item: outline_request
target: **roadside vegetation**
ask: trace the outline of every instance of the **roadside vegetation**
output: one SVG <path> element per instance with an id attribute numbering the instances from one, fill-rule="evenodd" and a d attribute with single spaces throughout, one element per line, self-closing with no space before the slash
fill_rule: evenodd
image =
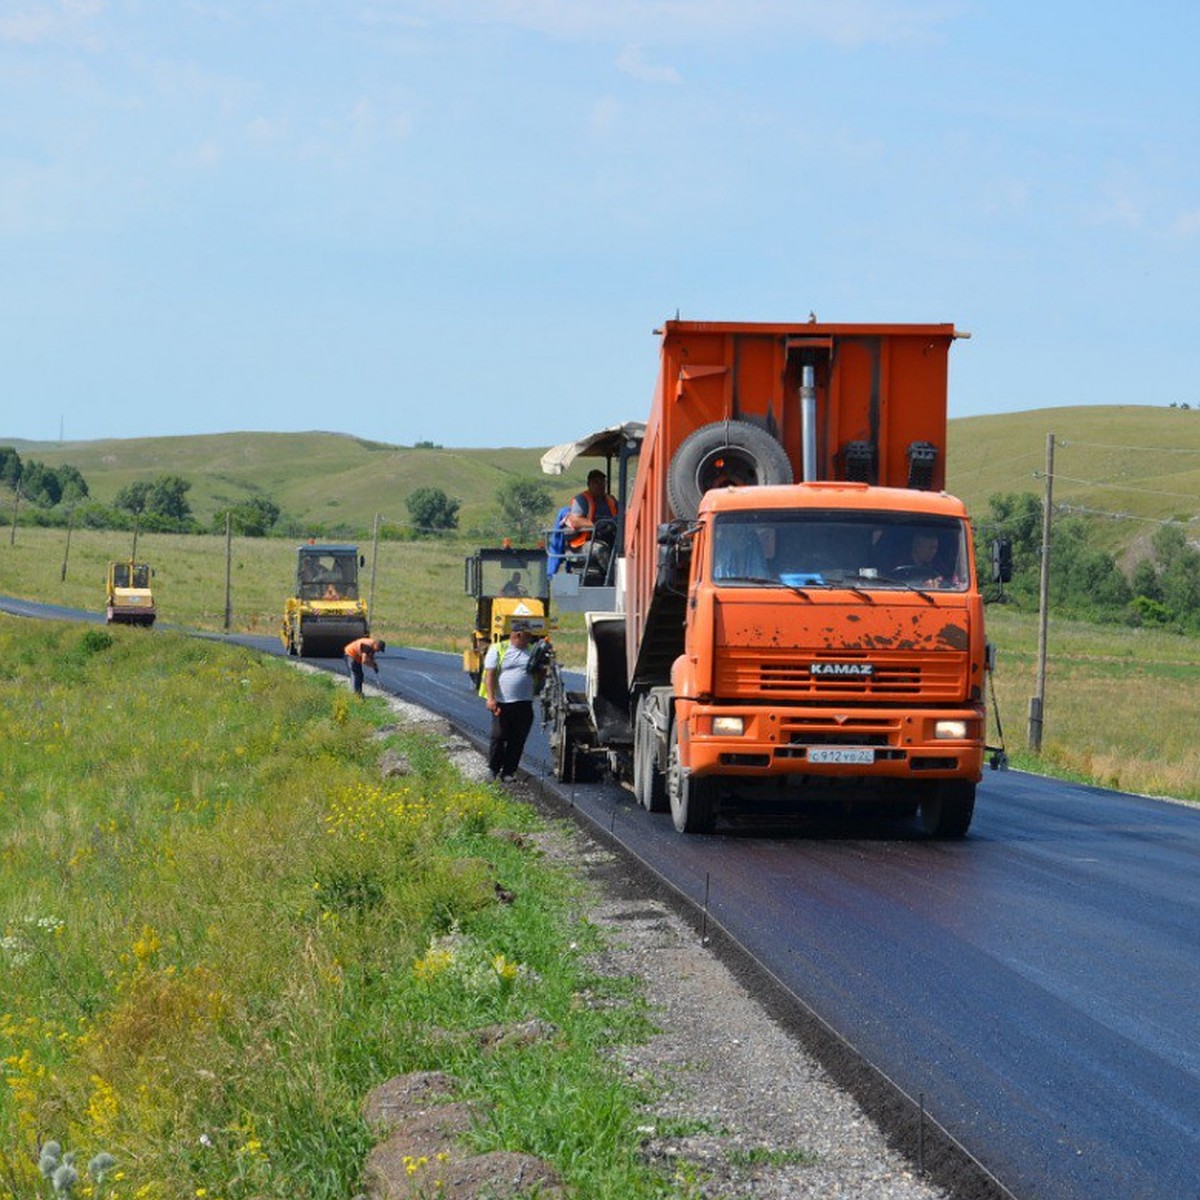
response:
<path id="1" fill-rule="evenodd" d="M 120 1200 L 326 1200 L 353 1196 L 372 1137 L 358 1113 L 368 1089 L 399 1073 L 447 1069 L 494 1115 L 473 1130 L 477 1149 L 518 1149 L 544 1157 L 586 1196 L 620 1198 L 674 1194 L 636 1156 L 639 1094 L 600 1047 L 644 1037 L 647 1017 L 635 982 L 594 976 L 585 962 L 597 934 L 577 913 L 576 883 L 506 831 L 532 831 L 538 817 L 490 785 L 466 783 L 434 737 L 392 726 L 383 700 L 355 701 L 334 681 L 239 648 L 175 634 L 0 618 L 0 714 L 6 733 L 0 790 L 0 1199 L 69 1194 Z M 537 1018 L 558 1032 L 532 1048 L 486 1052 L 466 1031 Z M 411 772 L 384 779 L 378 761 L 385 748 L 405 755 Z"/>

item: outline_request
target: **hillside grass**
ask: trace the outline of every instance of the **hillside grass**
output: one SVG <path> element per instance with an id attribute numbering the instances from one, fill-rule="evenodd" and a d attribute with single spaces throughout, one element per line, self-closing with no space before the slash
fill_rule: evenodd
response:
<path id="1" fill-rule="evenodd" d="M 643 1095 L 601 1048 L 641 1039 L 649 1027 L 635 981 L 597 977 L 586 966 L 598 934 L 580 913 L 578 884 L 529 848 L 538 817 L 494 786 L 465 782 L 434 736 L 395 726 L 382 699 L 355 700 L 334 678 L 211 640 L 0 617 L 0 715 L 6 735 L 0 782 L 0 1200 L 61 1194 L 38 1170 L 39 1153 L 49 1140 L 75 1157 L 79 1195 L 119 1200 L 343 1200 L 360 1190 L 360 1169 L 374 1138 L 359 1114 L 369 1089 L 396 1074 L 432 1068 L 452 1071 L 468 1096 L 497 1114 L 473 1129 L 475 1149 L 521 1149 L 548 1159 L 581 1194 L 614 1200 L 670 1194 L 668 1182 L 638 1161 L 636 1124 Z M 529 1019 L 550 1023 L 557 1035 L 532 1048 L 486 1051 L 470 1031 Z M 412 773 L 385 780 L 377 762 L 385 748 L 407 756 Z M 429 1195 L 437 1194 L 436 1163 L 428 1165 Z"/>
<path id="2" fill-rule="evenodd" d="M 546 447 L 473 449 L 403 447 L 332 433 L 247 433 L 60 443 L 0 439 L 0 445 L 14 445 L 22 457 L 57 467 L 68 463 L 81 469 L 96 499 L 109 503 L 123 486 L 163 474 L 179 474 L 194 484 L 187 497 L 198 519 L 206 525 L 222 507 L 259 495 L 274 500 L 297 525 L 344 525 L 366 536 L 377 512 L 397 526 L 409 524 L 404 499 L 420 486 L 438 487 L 460 503 L 460 529 L 491 529 L 499 520 L 496 490 L 512 477 L 541 480 L 562 500 L 583 488 L 587 469 L 597 460 L 578 460 L 563 478 L 542 475 L 539 460 Z M 1044 493 L 1046 434 L 1055 433 L 1056 503 L 1129 516 L 1127 520 L 1107 520 L 1097 533 L 1105 549 L 1119 555 L 1146 542 L 1155 520 L 1200 518 L 1200 410 L 1132 405 L 1118 406 L 1071 406 L 949 420 L 946 488 L 963 499 L 976 519 L 985 513 L 990 494 L 1012 492 Z M 0 503 L 10 500 L 8 491 L 0 486 Z"/>
<path id="3" fill-rule="evenodd" d="M 1158 522 L 1177 519 L 1189 522 L 1188 535 L 1193 542 L 1200 537 L 1200 410 L 1131 405 L 1062 407 L 951 420 L 948 431 L 948 489 L 963 500 L 977 521 L 986 514 L 990 495 L 1022 491 L 1044 497 L 1047 434 L 1055 434 L 1053 499 L 1057 508 L 1098 515 L 1092 531 L 1096 546 L 1114 555 L 1127 570 L 1148 553 L 1149 540 Z"/>
<path id="4" fill-rule="evenodd" d="M 412 524 L 405 501 L 418 487 L 437 487 L 459 503 L 459 529 L 488 529 L 500 519 L 495 493 L 513 477 L 544 482 L 556 501 L 546 510 L 549 518 L 563 499 L 583 490 L 590 462 L 578 461 L 564 477 L 543 475 L 539 460 L 545 448 L 451 449 L 394 446 L 332 433 L 239 433 L 201 436 L 64 443 L 15 443 L 21 457 L 54 466 L 75 465 L 88 481 L 91 498 L 110 505 L 119 491 L 131 483 L 165 474 L 182 476 L 193 485 L 186 497 L 195 517 L 207 527 L 217 511 L 255 497 L 268 498 L 282 509 L 283 520 L 303 529 L 347 528 L 367 537 L 377 514 L 392 527 L 408 528 Z"/>

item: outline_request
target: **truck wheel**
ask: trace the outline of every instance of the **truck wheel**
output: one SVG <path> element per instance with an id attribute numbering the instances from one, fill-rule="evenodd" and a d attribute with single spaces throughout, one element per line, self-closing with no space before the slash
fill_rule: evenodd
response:
<path id="1" fill-rule="evenodd" d="M 782 445 L 765 429 L 744 421 L 731 420 L 711 423 L 693 432 L 680 445 L 672 459 L 667 471 L 667 494 L 675 518 L 691 521 L 697 514 L 701 498 L 710 488 L 732 484 L 740 486 L 790 484 L 794 478 L 792 466 Z"/>
<path id="2" fill-rule="evenodd" d="M 554 756 L 554 768 L 556 778 L 561 782 L 570 784 L 576 782 L 576 756 L 574 743 L 564 726 L 552 743 L 552 749 Z"/>
<path id="3" fill-rule="evenodd" d="M 639 803 L 651 813 L 666 812 L 669 806 L 664 775 L 658 770 L 653 731 L 643 712 L 644 701 L 638 705 L 634 727 L 634 793 Z"/>
<path id="4" fill-rule="evenodd" d="M 945 840 L 964 838 L 969 828 L 973 816 L 976 788 L 975 783 L 956 780 L 945 780 L 932 783 L 928 792 L 921 800 L 920 817 L 923 830 L 932 837 Z"/>
<path id="5" fill-rule="evenodd" d="M 675 829 L 680 833 L 701 834 L 712 833 L 716 820 L 716 785 L 711 779 L 697 778 L 684 771 L 681 765 L 678 741 L 677 724 L 672 722 L 671 741 L 667 786 L 670 808 Z"/>

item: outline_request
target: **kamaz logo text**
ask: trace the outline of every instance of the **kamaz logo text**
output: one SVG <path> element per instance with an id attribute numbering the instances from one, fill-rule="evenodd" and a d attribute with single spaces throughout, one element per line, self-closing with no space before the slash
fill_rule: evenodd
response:
<path id="1" fill-rule="evenodd" d="M 872 676 L 874 669 L 873 664 L 862 662 L 820 662 L 811 664 L 810 671 L 811 676 L 818 677 L 837 677 L 868 678 Z"/>

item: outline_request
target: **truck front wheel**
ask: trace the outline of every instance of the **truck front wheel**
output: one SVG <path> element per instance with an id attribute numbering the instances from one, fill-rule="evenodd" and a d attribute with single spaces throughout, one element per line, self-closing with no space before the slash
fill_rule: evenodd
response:
<path id="1" fill-rule="evenodd" d="M 713 831 L 716 819 L 716 786 L 713 780 L 706 778 L 698 778 L 683 769 L 680 760 L 677 723 L 672 722 L 671 739 L 667 786 L 670 808 L 675 829 L 681 833 L 705 834 Z"/>
<path id="2" fill-rule="evenodd" d="M 965 836 L 972 821 L 976 789 L 976 783 L 958 780 L 944 780 L 930 783 L 920 805 L 920 819 L 922 827 L 927 834 L 938 839 L 960 839 Z"/>

